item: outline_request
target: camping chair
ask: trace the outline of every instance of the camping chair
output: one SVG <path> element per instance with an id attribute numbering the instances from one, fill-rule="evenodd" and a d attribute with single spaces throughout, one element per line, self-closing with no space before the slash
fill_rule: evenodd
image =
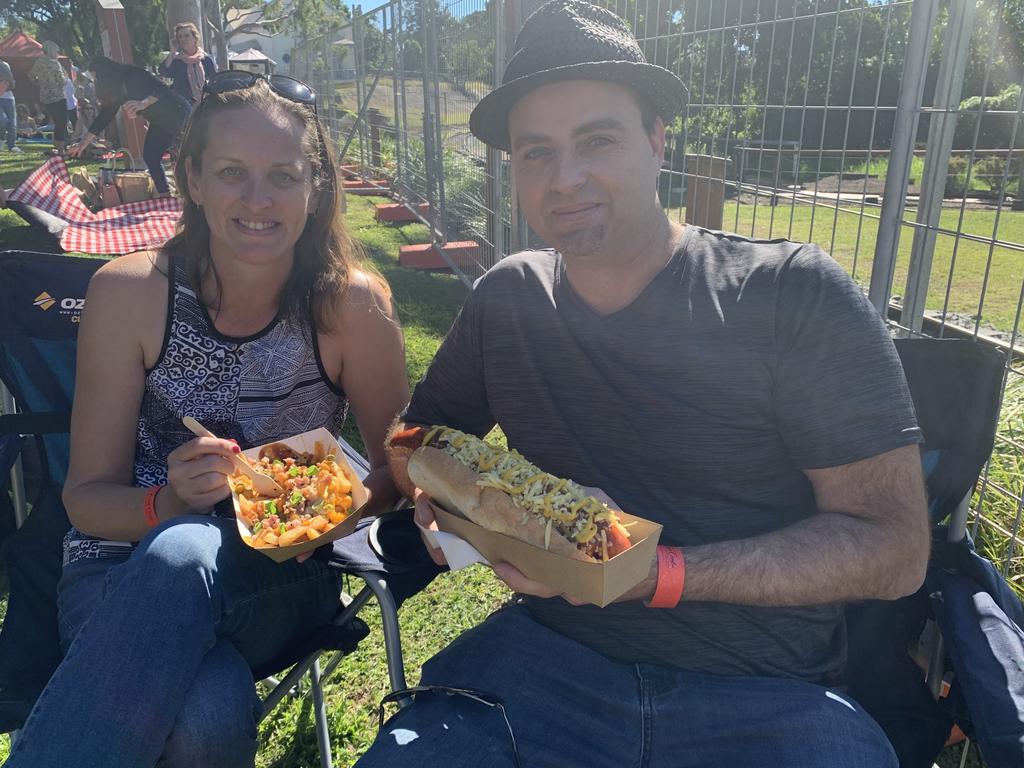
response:
<path id="1" fill-rule="evenodd" d="M 878 721 L 892 743 L 903 768 L 931 765 L 947 739 L 953 722 L 970 726 L 962 711 L 953 711 L 954 701 L 940 698 L 947 658 L 936 620 L 943 598 L 940 581 L 950 568 L 951 553 L 973 549 L 965 530 L 972 491 L 993 447 L 1006 356 L 974 341 L 918 338 L 896 341 L 925 442 L 922 448 L 922 462 L 935 541 L 926 584 L 914 595 L 894 602 L 870 601 L 849 605 L 846 612 L 849 647 L 847 678 L 850 693 Z M 923 672 L 907 651 L 917 647 L 924 630 L 931 639 Z M 962 678 L 967 670 L 961 664 L 955 671 Z"/>
<path id="2" fill-rule="evenodd" d="M 68 464 L 70 411 L 73 395 L 77 323 L 90 277 L 105 261 L 29 252 L 4 252 L 0 254 L 0 381 L 5 389 L 4 412 L 0 419 L 0 503 L 7 505 L 7 519 L 19 529 L 5 542 L 4 557 L 11 575 L 11 595 L 0 641 L 0 731 L 17 729 L 61 658 L 56 621 L 56 586 L 60 576 L 62 539 L 70 525 L 59 498 Z M 308 673 L 322 766 L 332 766 L 321 681 L 370 631 L 357 614 L 373 596 L 381 608 L 390 681 L 396 691 L 405 687 L 396 610 L 403 600 L 426 585 L 438 571 L 423 552 L 408 514 L 361 522 L 356 532 L 336 543 L 328 561 L 365 584 L 354 597 L 342 593 L 335 620 L 292 646 L 287 654 L 252 672 L 256 681 L 295 665 L 273 688 L 264 701 L 264 717 Z M 340 440 L 352 467 L 362 475 L 369 469 L 366 460 Z M 319 658 L 323 650 L 338 651 L 322 671 Z M 371 531 L 375 542 L 382 542 L 375 551 L 369 544 Z"/>

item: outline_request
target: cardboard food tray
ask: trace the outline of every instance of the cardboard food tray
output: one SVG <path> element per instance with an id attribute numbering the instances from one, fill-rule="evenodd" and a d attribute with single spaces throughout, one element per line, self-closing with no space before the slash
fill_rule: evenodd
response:
<path id="1" fill-rule="evenodd" d="M 575 560 L 486 529 L 431 502 L 439 530 L 459 536 L 469 542 L 491 563 L 506 562 L 516 567 L 528 578 L 556 589 L 574 598 L 604 607 L 636 585 L 648 575 L 662 529 L 662 525 L 622 512 L 617 512 L 620 521 L 628 525 L 632 547 L 604 563 Z"/>
<path id="2" fill-rule="evenodd" d="M 348 535 L 354 530 L 361 516 L 362 509 L 367 501 L 367 491 L 347 460 L 343 450 L 331 433 L 326 428 L 320 428 L 281 440 L 275 441 L 243 451 L 243 455 L 258 461 L 260 450 L 267 445 L 282 443 L 300 453 L 316 453 L 317 442 L 323 447 L 325 456 L 333 454 L 334 460 L 351 483 L 352 506 L 349 516 L 333 528 L 314 539 L 283 547 L 252 547 L 277 562 L 282 562 Z M 232 499 L 240 536 L 250 536 L 251 534 L 240 513 L 237 495 L 232 489 Z"/>

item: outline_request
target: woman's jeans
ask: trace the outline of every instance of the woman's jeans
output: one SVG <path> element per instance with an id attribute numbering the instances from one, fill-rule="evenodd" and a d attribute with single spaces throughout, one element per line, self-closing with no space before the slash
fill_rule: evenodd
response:
<path id="1" fill-rule="evenodd" d="M 845 694 L 797 680 L 701 675 L 645 664 L 617 664 L 533 620 L 525 608 L 513 605 L 494 614 L 483 624 L 465 633 L 423 666 L 421 685 L 475 688 L 502 698 L 523 768 L 689 768 L 896 768 L 896 758 L 880 727 Z M 358 768 L 409 766 L 420 768 L 510 768 L 514 765 L 511 739 L 500 710 L 465 696 L 434 692 L 417 694 L 413 704 L 386 722 L 371 748 L 357 764 Z"/>
<path id="2" fill-rule="evenodd" d="M 60 622 L 65 658 L 35 705 L 11 753 L 8 768 L 104 768 L 164 765 L 236 768 L 254 764 L 260 706 L 250 668 L 274 659 L 292 641 L 327 623 L 339 609 L 340 575 L 318 561 L 276 563 L 241 542 L 234 520 L 189 515 L 169 521 L 152 530 L 129 557 L 81 560 L 65 567 L 59 590 Z"/>
<path id="3" fill-rule="evenodd" d="M 170 148 L 176 137 L 170 133 L 150 123 L 148 127 L 143 147 L 143 158 L 156 189 L 160 193 L 169 193 L 169 186 L 162 162 L 163 155 Z"/>
<path id="4" fill-rule="evenodd" d="M 142 152 L 144 161 L 158 193 L 168 193 L 169 187 L 162 163 L 163 154 L 179 139 L 191 111 L 187 101 L 176 96 L 165 96 L 140 114 L 148 120 L 148 126 Z"/>

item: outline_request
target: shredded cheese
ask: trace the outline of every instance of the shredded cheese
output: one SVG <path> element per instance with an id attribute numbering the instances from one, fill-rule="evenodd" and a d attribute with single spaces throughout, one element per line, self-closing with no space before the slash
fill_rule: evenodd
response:
<path id="1" fill-rule="evenodd" d="M 589 543 L 599 531 L 598 521 L 612 519 L 613 514 L 605 504 L 586 494 L 579 485 L 569 480 L 560 479 L 540 470 L 515 450 L 503 451 L 474 436 L 449 428 L 435 426 L 428 431 L 424 440 L 425 445 L 436 439 L 438 447 L 480 475 L 478 484 L 485 487 L 493 487 L 509 494 L 517 505 L 524 508 L 524 523 L 528 518 L 528 512 L 546 519 L 545 546 L 549 543 L 552 526 L 564 536 L 581 544 Z M 602 530 L 603 545 L 606 553 L 607 547 Z"/>

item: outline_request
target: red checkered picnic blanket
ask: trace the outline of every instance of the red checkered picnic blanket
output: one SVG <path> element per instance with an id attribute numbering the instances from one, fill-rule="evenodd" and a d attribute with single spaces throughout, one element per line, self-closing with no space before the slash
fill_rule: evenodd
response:
<path id="1" fill-rule="evenodd" d="M 18 201 L 42 210 L 69 222 L 59 242 L 64 250 L 100 254 L 120 254 L 160 246 L 173 234 L 182 209 L 182 202 L 176 198 L 160 198 L 124 204 L 92 213 L 81 201 L 78 190 L 72 186 L 68 170 L 62 158 L 54 156 L 36 169 L 8 196 L 9 200 Z"/>

